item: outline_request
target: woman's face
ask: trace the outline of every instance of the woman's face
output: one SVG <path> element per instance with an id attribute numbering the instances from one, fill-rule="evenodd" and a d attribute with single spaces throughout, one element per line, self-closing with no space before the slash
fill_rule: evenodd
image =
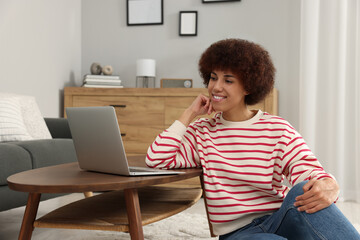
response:
<path id="1" fill-rule="evenodd" d="M 220 111 L 224 113 L 224 115 L 230 115 L 239 113 L 246 110 L 245 97 L 247 94 L 239 78 L 229 71 L 224 71 L 214 70 L 211 74 L 208 86 L 208 90 L 209 96 L 211 100 L 212 105 L 215 111 Z"/>

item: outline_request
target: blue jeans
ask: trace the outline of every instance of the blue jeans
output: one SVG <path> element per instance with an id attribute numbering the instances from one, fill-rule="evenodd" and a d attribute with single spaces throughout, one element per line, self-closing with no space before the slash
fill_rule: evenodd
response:
<path id="1" fill-rule="evenodd" d="M 346 218 L 337 207 L 333 204 L 323 210 L 310 214 L 303 212 L 299 212 L 294 206 L 295 198 L 304 193 L 302 187 L 307 182 L 301 182 L 292 188 L 284 200 L 280 209 L 272 214 L 261 217 L 256 219 L 251 223 L 239 229 L 225 235 L 220 236 L 218 240 L 286 240 L 284 239 L 294 240 L 360 240 L 360 235 L 350 222 Z"/>

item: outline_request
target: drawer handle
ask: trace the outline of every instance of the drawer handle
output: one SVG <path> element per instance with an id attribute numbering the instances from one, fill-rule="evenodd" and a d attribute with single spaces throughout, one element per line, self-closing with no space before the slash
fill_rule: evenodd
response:
<path id="1" fill-rule="evenodd" d="M 125 105 L 109 105 L 116 108 L 117 107 L 121 108 L 125 108 L 127 106 Z"/>
<path id="2" fill-rule="evenodd" d="M 121 136 L 124 137 L 126 136 L 126 133 L 121 133 Z"/>

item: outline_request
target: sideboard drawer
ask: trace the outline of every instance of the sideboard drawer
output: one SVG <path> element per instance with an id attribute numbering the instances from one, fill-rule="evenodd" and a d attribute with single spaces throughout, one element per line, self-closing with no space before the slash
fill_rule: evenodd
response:
<path id="1" fill-rule="evenodd" d="M 185 110 L 190 106 L 193 101 L 194 101 L 195 97 L 166 97 L 165 100 L 165 126 L 168 127 L 175 121 L 173 120 L 179 119 L 179 118 L 184 111 Z"/>
<path id="2" fill-rule="evenodd" d="M 102 96 L 74 96 L 73 101 L 73 106 L 76 107 L 97 106 L 113 106 L 121 108 L 128 108 L 136 104 L 135 102 L 136 102 L 137 97 L 122 97 Z"/>
<path id="3" fill-rule="evenodd" d="M 145 125 L 139 126 L 124 124 L 120 124 L 120 130 L 123 136 L 122 137 L 126 153 L 137 154 L 146 154 L 147 150 L 149 147 L 150 143 L 152 143 L 159 134 L 164 130 L 163 125 Z"/>
<path id="4" fill-rule="evenodd" d="M 124 124 L 135 125 L 146 125 L 157 124 L 160 122 L 161 125 L 163 125 L 164 117 L 164 104 L 162 98 L 152 97 L 154 98 L 138 97 L 97 96 L 76 96 L 73 101 L 74 101 L 73 107 L 100 106 L 111 106 L 115 107 L 116 112 L 118 120 L 120 126 Z"/>

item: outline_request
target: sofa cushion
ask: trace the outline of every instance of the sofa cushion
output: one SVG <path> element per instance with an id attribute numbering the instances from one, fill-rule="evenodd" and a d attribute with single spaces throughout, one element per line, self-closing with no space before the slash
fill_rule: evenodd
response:
<path id="1" fill-rule="evenodd" d="M 32 139 L 27 130 L 25 126 L 21 112 L 20 104 L 16 98 L 0 98 L 0 141 L 2 142 L 17 141 L 28 140 Z"/>
<path id="2" fill-rule="evenodd" d="M 31 156 L 32 162 L 32 167 L 37 168 L 49 166 L 66 163 L 77 161 L 76 153 L 72 139 L 49 139 L 47 140 L 38 140 L 17 142 L 13 144 L 15 144 L 22 147 L 28 151 Z"/>
<path id="3" fill-rule="evenodd" d="M 0 194 L 1 198 L 0 203 L 0 211 L 2 211 L 17 207 L 22 206 L 27 202 L 28 194 L 29 193 L 14 191 L 9 189 L 8 186 L 0 186 Z"/>
<path id="4" fill-rule="evenodd" d="M 1 198 L 0 203 L 0 212 L 3 211 L 13 208 L 24 206 L 24 204 L 26 204 L 28 197 L 29 194 L 26 192 L 20 192 L 9 189 L 8 186 L 0 186 L 0 194 Z M 42 194 L 41 195 L 41 201 L 60 196 L 65 195 L 63 194 L 52 194 L 44 193 Z"/>
<path id="5" fill-rule="evenodd" d="M 7 185 L 7 179 L 10 175 L 27 170 L 33 169 L 32 168 L 32 162 L 31 158 L 29 154 L 26 150 L 21 147 L 14 144 L 8 143 L 1 143 L 0 146 L 0 186 L 3 185 Z"/>
<path id="6" fill-rule="evenodd" d="M 69 121 L 65 118 L 44 118 L 44 119 L 49 130 L 53 138 L 66 138 L 71 139 L 72 137 L 68 122 Z"/>
<path id="7" fill-rule="evenodd" d="M 34 139 L 50 139 L 52 138 L 50 133 L 47 127 L 43 117 L 38 106 L 36 102 L 35 97 L 31 96 L 18 96 L 18 97 L 21 107 L 22 114 L 26 128 L 30 135 Z"/>
<path id="8" fill-rule="evenodd" d="M 0 93 L 0 98 L 13 98 L 17 99 L 20 105 L 21 109 L 21 114 L 24 121 L 25 126 L 30 136 L 34 139 L 51 139 L 51 135 L 49 131 L 43 118 L 39 108 L 36 102 L 35 97 L 31 96 L 24 95 L 20 95 L 8 93 Z"/>

